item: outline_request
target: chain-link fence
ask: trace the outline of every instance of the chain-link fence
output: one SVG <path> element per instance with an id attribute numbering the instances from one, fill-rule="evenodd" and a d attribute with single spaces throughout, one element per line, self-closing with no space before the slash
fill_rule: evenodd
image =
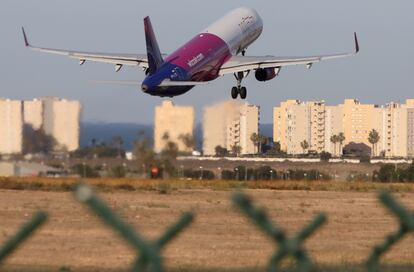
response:
<path id="1" fill-rule="evenodd" d="M 242 213 L 274 242 L 275 251 L 269 260 L 265 271 L 283 271 L 287 269 L 291 271 L 324 271 L 328 268 L 321 268 L 317 266 L 304 246 L 305 240 L 321 227 L 327 221 L 327 215 L 320 213 L 309 224 L 292 237 L 288 237 L 285 231 L 273 222 L 262 208 L 258 208 L 246 194 L 239 192 L 233 195 L 233 203 Z M 136 252 L 136 259 L 131 266 L 131 271 L 166 271 L 163 260 L 162 252 L 164 247 L 168 243 L 189 226 L 194 219 L 194 214 L 190 212 L 184 213 L 178 221 L 167 228 L 164 234 L 154 241 L 145 238 L 119 216 L 115 214 L 107 204 L 94 193 L 90 187 L 81 184 L 76 186 L 74 193 L 77 200 L 86 205 L 105 223 L 123 238 Z M 381 271 L 380 261 L 382 256 L 395 244 L 406 236 L 414 231 L 414 214 L 394 199 L 390 193 L 384 192 L 379 194 L 379 199 L 385 207 L 393 213 L 399 222 L 399 228 L 385 238 L 383 243 L 374 247 L 367 261 L 356 269 L 339 267 L 327 269 L 331 271 L 347 271 L 351 270 L 364 271 Z M 43 211 L 39 211 L 25 224 L 18 230 L 16 234 L 0 247 L 0 272 L 2 267 L 2 262 L 33 234 L 48 220 L 48 214 Z M 296 262 L 296 266 L 287 268 L 284 262 L 285 258 L 293 258 Z"/>

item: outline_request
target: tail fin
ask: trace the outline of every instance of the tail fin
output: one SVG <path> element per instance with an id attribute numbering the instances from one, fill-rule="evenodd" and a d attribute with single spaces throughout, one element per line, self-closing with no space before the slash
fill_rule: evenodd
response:
<path id="1" fill-rule="evenodd" d="M 146 39 L 147 55 L 148 59 L 149 69 L 148 71 L 150 75 L 155 73 L 160 67 L 164 62 L 153 30 L 151 22 L 149 17 L 145 17 L 144 19 L 145 35 Z"/>

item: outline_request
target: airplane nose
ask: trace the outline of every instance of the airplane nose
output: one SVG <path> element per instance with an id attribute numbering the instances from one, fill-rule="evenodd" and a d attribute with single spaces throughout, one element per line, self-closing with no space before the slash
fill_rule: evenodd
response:
<path id="1" fill-rule="evenodd" d="M 147 92 L 148 90 L 148 86 L 144 84 L 141 86 L 141 88 L 143 92 Z"/>

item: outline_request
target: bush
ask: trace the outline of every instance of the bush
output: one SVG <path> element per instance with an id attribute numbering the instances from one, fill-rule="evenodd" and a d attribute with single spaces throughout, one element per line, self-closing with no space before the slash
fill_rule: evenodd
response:
<path id="1" fill-rule="evenodd" d="M 215 179 L 215 175 L 212 171 L 208 170 L 197 170 L 193 171 L 192 169 L 185 169 L 183 172 L 183 176 L 187 178 L 196 179 L 211 180 Z"/>
<path id="2" fill-rule="evenodd" d="M 381 167 L 377 174 L 378 180 L 381 182 L 391 182 L 394 180 L 395 180 L 396 173 L 396 169 L 395 165 L 391 164 L 386 164 L 382 166 Z"/>
<path id="3" fill-rule="evenodd" d="M 362 163 L 370 163 L 371 161 L 371 157 L 367 155 L 363 155 L 365 156 L 361 156 L 359 159 L 361 164 Z"/>
<path id="4" fill-rule="evenodd" d="M 320 160 L 324 162 L 329 162 L 329 161 L 332 157 L 331 153 L 327 152 L 321 152 L 320 155 Z"/>
<path id="5" fill-rule="evenodd" d="M 122 178 L 126 176 L 126 171 L 125 167 L 121 166 L 116 166 L 112 168 L 111 171 L 112 176 L 116 178 Z"/>
<path id="6" fill-rule="evenodd" d="M 221 174 L 222 179 L 225 180 L 231 180 L 235 179 L 235 173 L 233 171 L 227 170 L 223 170 Z"/>
<path id="7" fill-rule="evenodd" d="M 77 164 L 72 167 L 72 172 L 77 175 L 78 175 L 83 178 L 94 178 L 99 177 L 99 175 L 93 168 L 88 165 L 84 164 Z"/>

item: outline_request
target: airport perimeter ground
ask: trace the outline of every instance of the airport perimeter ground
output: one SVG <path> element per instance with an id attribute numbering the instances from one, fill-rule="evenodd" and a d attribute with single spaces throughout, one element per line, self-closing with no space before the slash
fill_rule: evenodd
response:
<path id="1" fill-rule="evenodd" d="M 212 271 L 234 270 L 238 272 L 250 267 L 252 271 L 262 271 L 274 249 L 271 242 L 253 225 L 234 208 L 230 200 L 235 187 L 240 187 L 258 203 L 266 209 L 274 221 L 293 234 L 313 218 L 319 211 L 328 213 L 328 223 L 307 241 L 306 247 L 319 264 L 348 267 L 366 260 L 371 248 L 382 241 L 387 234 L 396 230 L 396 221 L 377 200 L 375 191 L 383 186 L 374 184 L 336 183 L 323 187 L 321 182 L 305 187 L 305 183 L 290 182 L 289 186 L 268 189 L 269 181 L 250 190 L 244 182 L 225 187 L 222 182 L 198 184 L 189 182 L 182 184 L 177 180 L 169 186 L 151 181 L 107 181 L 108 186 L 102 186 L 106 181 L 87 181 L 98 186 L 99 193 L 123 218 L 135 226 L 139 232 L 153 238 L 161 234 L 166 226 L 172 223 L 185 211 L 194 211 L 197 215 L 191 227 L 170 244 L 164 253 L 169 271 L 185 271 L 189 270 Z M 19 180 L 22 186 L 13 185 L 15 189 L 4 189 L 5 180 L 1 180 L 0 199 L 0 245 L 16 231 L 38 209 L 47 210 L 51 216 L 48 223 L 2 264 L 0 271 L 58 271 L 63 268 L 67 271 L 112 271 L 127 270 L 134 259 L 134 252 L 115 234 L 84 206 L 75 200 L 72 193 L 65 190 L 72 180 Z M 391 264 L 414 264 L 414 241 L 412 235 L 407 237 L 386 255 L 385 262 Z M 414 186 L 408 185 L 385 186 L 394 190 L 394 195 L 408 207 L 414 208 Z M 124 190 L 112 185 L 120 183 L 138 185 L 134 187 L 123 186 Z M 38 181 L 35 187 L 26 185 Z"/>

